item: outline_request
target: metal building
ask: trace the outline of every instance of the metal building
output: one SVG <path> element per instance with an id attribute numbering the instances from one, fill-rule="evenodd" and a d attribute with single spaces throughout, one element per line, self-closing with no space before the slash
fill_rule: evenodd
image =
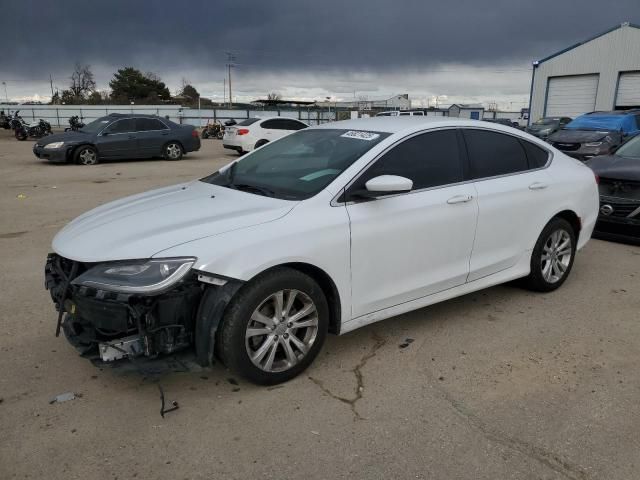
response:
<path id="1" fill-rule="evenodd" d="M 626 22 L 607 31 L 533 63 L 533 68 L 530 101 L 530 122 L 545 116 L 566 116 L 574 118 L 583 113 L 599 110 L 625 109 L 640 106 L 640 27 Z"/>
<path id="2" fill-rule="evenodd" d="M 449 107 L 448 111 L 448 115 L 451 117 L 469 118 L 479 120 L 483 118 L 484 114 L 484 107 L 479 104 L 454 104 Z"/>

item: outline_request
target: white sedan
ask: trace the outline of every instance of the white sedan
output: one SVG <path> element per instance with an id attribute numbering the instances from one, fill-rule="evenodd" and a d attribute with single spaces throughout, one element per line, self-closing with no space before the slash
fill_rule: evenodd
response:
<path id="1" fill-rule="evenodd" d="M 597 179 L 589 168 L 529 134 L 496 124 L 451 118 L 381 117 L 340 122 L 304 129 L 263 147 L 205 178 L 140 194 L 101 206 L 77 218 L 56 235 L 46 266 L 46 283 L 60 312 L 58 322 L 71 342 L 94 360 L 113 361 L 126 357 L 152 357 L 192 348 L 202 366 L 211 364 L 215 355 L 233 370 L 256 383 L 269 384 L 285 381 L 301 373 L 318 354 L 328 332 L 342 335 L 361 326 L 521 277 L 532 290 L 553 291 L 567 281 L 577 251 L 589 241 L 598 213 Z"/>
<path id="2" fill-rule="evenodd" d="M 241 153 L 249 152 L 267 143 L 281 138 L 296 131 L 307 128 L 307 124 L 295 119 L 283 117 L 273 117 L 271 118 L 248 118 L 232 126 L 225 128 L 223 139 L 223 147 L 227 149 L 231 149 Z"/>

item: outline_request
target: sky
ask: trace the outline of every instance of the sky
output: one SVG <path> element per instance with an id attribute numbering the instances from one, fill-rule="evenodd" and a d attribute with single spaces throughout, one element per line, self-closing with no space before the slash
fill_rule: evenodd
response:
<path id="1" fill-rule="evenodd" d="M 532 62 L 624 22 L 640 23 L 640 0 L 369 0 L 236 0 L 180 1 L 176 0 L 44 1 L 22 0 L 18 2 L 2 2 L 0 9 L 0 30 L 8 41 L 0 51 L 0 82 L 4 82 L 10 100 L 37 99 L 48 100 L 51 94 L 50 75 L 56 88 L 65 89 L 76 61 L 90 65 L 96 77 L 98 90 L 106 90 L 115 70 L 128 65 L 158 74 L 175 94 L 185 78 L 205 97 L 222 100 L 228 51 L 233 53 L 232 86 L 234 101 L 250 101 L 275 91 L 286 99 L 325 100 L 380 99 L 407 92 L 416 107 L 457 103 L 497 103 L 501 109 L 518 110 L 528 104 Z M 4 99 L 4 85 L 0 84 L 0 98 Z"/>

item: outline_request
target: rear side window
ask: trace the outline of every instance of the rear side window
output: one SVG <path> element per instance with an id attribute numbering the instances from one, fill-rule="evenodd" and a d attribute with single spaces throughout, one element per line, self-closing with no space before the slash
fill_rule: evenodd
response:
<path id="1" fill-rule="evenodd" d="M 271 119 L 273 120 L 268 120 L 263 122 L 261 125 L 262 128 L 267 129 L 275 129 L 282 130 L 286 129 L 284 125 L 285 125 L 286 120 L 276 119 Z"/>
<path id="2" fill-rule="evenodd" d="M 546 165 L 549 155 L 547 151 L 542 148 L 535 145 L 534 144 L 524 140 L 520 140 L 525 150 L 529 165 L 530 168 L 540 168 Z"/>
<path id="3" fill-rule="evenodd" d="M 456 183 L 463 180 L 463 165 L 460 153 L 456 130 L 442 130 L 418 135 L 404 141 L 392 149 L 379 159 L 357 182 L 356 189 L 364 188 L 364 184 L 369 180 L 380 175 L 396 175 L 408 178 L 413 181 L 413 190 Z"/>
<path id="4" fill-rule="evenodd" d="M 516 137 L 501 133 L 483 130 L 465 129 L 464 134 L 471 165 L 472 179 L 484 178 L 520 172 L 528 170 L 528 163 L 524 148 Z"/>
<path id="5" fill-rule="evenodd" d="M 135 120 L 136 130 L 139 131 L 146 131 L 163 130 L 168 128 L 159 120 L 151 118 L 138 118 Z"/>
<path id="6" fill-rule="evenodd" d="M 289 120 L 282 120 L 282 124 L 284 125 L 284 129 L 289 130 L 293 130 L 295 131 L 303 129 L 308 127 L 306 125 L 302 123 L 292 119 L 287 119 Z"/>

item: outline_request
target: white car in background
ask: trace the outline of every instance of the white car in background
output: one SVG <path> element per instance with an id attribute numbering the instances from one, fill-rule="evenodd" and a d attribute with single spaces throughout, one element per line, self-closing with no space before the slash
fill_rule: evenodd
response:
<path id="1" fill-rule="evenodd" d="M 296 119 L 283 117 L 273 117 L 269 118 L 248 118 L 232 126 L 225 128 L 225 132 L 223 138 L 223 144 L 224 148 L 234 150 L 241 153 L 249 152 L 271 141 L 276 140 L 296 131 L 308 128 L 307 124 Z"/>
<path id="2" fill-rule="evenodd" d="M 576 253 L 590 239 L 599 211 L 598 182 L 592 170 L 531 135 L 499 124 L 454 118 L 406 116 L 349 120 L 308 128 L 257 149 L 207 177 L 129 197 L 99 207 L 75 219 L 55 236 L 46 267 L 46 284 L 58 309 L 58 326 L 85 357 L 104 362 L 126 357 L 155 357 L 192 346 L 201 365 L 210 365 L 217 356 L 232 370 L 259 384 L 284 382 L 302 372 L 318 354 L 327 333 L 343 334 L 371 323 L 518 278 L 535 291 L 557 290 L 569 276 Z"/>

